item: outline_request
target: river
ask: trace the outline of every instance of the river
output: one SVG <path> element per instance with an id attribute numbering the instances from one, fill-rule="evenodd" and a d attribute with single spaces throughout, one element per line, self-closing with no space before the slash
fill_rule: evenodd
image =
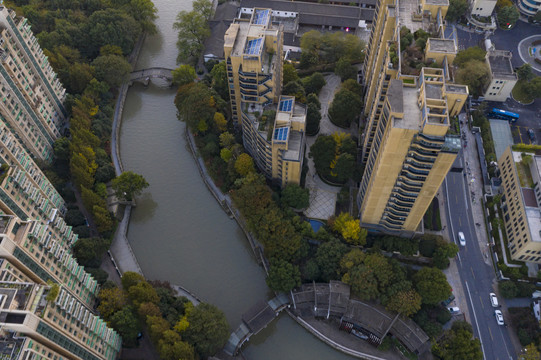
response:
<path id="1" fill-rule="evenodd" d="M 204 185 L 183 136 L 184 124 L 177 120 L 173 103 L 175 92 L 156 82 L 147 87 L 136 84 L 129 89 L 125 105 L 120 136 L 120 151 L 124 169 L 142 174 L 151 185 L 137 201 L 137 206 L 132 213 L 128 237 L 142 270 L 148 279 L 166 280 L 183 286 L 205 301 L 214 304 L 224 311 L 233 331 L 240 323 L 242 313 L 262 299 L 268 299 L 272 296 L 265 283 L 264 271 L 258 266 L 247 241 L 238 225 L 226 215 Z M 322 343 L 294 322 L 285 314 L 251 339 L 243 351 L 249 360 L 282 359 L 351 359 Z M 158 34 L 146 38 L 136 69 L 152 67 L 176 68 L 176 32 L 171 27 L 179 10 L 191 10 L 191 0 L 153 0 L 158 10 Z"/>

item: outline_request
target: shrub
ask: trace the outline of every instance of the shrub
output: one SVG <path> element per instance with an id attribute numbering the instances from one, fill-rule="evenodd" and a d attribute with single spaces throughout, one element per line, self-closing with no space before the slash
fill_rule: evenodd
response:
<path id="1" fill-rule="evenodd" d="M 499 283 L 499 287 L 500 293 L 504 298 L 513 298 L 517 296 L 518 292 L 518 291 L 517 287 L 515 283 L 511 281 L 504 281 Z"/>

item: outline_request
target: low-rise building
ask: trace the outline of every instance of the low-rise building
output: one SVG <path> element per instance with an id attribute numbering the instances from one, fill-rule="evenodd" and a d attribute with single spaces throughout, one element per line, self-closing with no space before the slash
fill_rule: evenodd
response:
<path id="1" fill-rule="evenodd" d="M 497 101 L 502 102 L 506 101 L 509 96 L 518 79 L 511 62 L 512 54 L 510 51 L 498 50 L 492 50 L 487 52 L 486 57 L 486 64 L 488 65 L 490 72 L 490 82 L 485 92 L 484 97 L 486 101 Z"/>
<path id="2" fill-rule="evenodd" d="M 494 10 L 495 6 L 497 2 L 496 0 L 471 0 L 470 3 L 471 15 L 479 17 L 490 17 L 492 14 Z"/>
<path id="3" fill-rule="evenodd" d="M 502 182 L 501 186 L 502 194 L 501 206 L 509 250 L 513 260 L 541 263 L 541 157 L 530 151 L 513 151 L 510 146 L 500 158 L 498 164 Z"/>

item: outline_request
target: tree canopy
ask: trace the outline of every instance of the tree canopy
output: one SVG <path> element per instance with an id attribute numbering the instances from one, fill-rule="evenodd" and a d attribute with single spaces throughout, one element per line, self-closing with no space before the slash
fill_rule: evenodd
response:
<path id="1" fill-rule="evenodd" d="M 126 171 L 112 181 L 112 186 L 114 190 L 117 197 L 125 199 L 130 201 L 136 196 L 141 194 L 143 190 L 149 186 L 148 182 L 147 182 L 143 176 L 130 171 Z"/>
<path id="2" fill-rule="evenodd" d="M 441 270 L 436 268 L 424 267 L 413 276 L 415 288 L 422 298 L 422 302 L 425 304 L 430 304 L 434 305 L 448 298 L 451 294 L 451 288 L 445 276 Z"/>
<path id="3" fill-rule="evenodd" d="M 208 0 L 196 0 L 193 4 L 194 10 L 189 12 L 185 11 L 180 11 L 173 26 L 178 32 L 177 48 L 179 52 L 177 60 L 178 63 L 184 62 L 185 63 L 195 64 L 201 53 L 204 47 L 204 42 L 206 38 L 210 36 L 211 31 L 208 22 L 212 16 L 212 3 Z"/>
<path id="4" fill-rule="evenodd" d="M 468 2 L 465 0 L 450 0 L 448 10 L 446 16 L 446 20 L 450 22 L 454 22 L 458 20 L 463 16 L 465 15 L 467 10 L 468 10 Z"/>
<path id="5" fill-rule="evenodd" d="M 328 112 L 330 120 L 336 125 L 348 129 L 352 122 L 361 114 L 362 108 L 362 100 L 360 96 L 344 88 L 342 88 L 336 93 L 330 106 Z"/>
<path id="6" fill-rule="evenodd" d="M 484 62 L 476 60 L 470 60 L 461 66 L 457 72 L 456 77 L 456 81 L 461 84 L 468 85 L 471 94 L 475 96 L 479 96 L 483 94 L 490 81 L 490 71 L 488 67 Z"/>
<path id="7" fill-rule="evenodd" d="M 444 335 L 433 345 L 432 353 L 440 359 L 447 360 L 459 359 L 470 360 L 481 360 L 483 356 L 479 339 L 473 337 L 473 333 L 471 329 L 471 325 L 464 321 L 455 321 L 450 330 L 445 331 Z"/>
<path id="8" fill-rule="evenodd" d="M 187 317 L 189 324 L 188 328 L 181 334 L 185 340 L 194 345 L 196 352 L 203 358 L 213 355 L 224 346 L 230 334 L 229 326 L 223 312 L 213 305 L 205 303 L 202 303 L 191 310 Z"/>

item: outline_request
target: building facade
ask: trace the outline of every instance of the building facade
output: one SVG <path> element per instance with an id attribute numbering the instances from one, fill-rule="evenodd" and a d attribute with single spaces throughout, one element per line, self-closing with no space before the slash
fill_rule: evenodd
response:
<path id="1" fill-rule="evenodd" d="M 498 164 L 502 181 L 502 197 L 500 207 L 502 209 L 503 219 L 507 236 L 509 249 L 512 259 L 522 261 L 541 263 L 541 161 L 541 157 L 532 152 L 524 151 L 513 151 L 509 146 L 499 160 Z"/>
<path id="2" fill-rule="evenodd" d="M 80 302 L 61 286 L 52 286 L 20 281 L 14 282 L 0 281 L 0 357 L 13 360 L 45 359 L 58 360 L 70 359 L 93 360 L 112 360 L 116 358 L 121 346 L 121 338 L 115 331 L 108 327 L 104 321 L 95 315 L 88 306 Z"/>
<path id="3" fill-rule="evenodd" d="M 413 1 L 382 0 L 378 3 L 363 72 L 366 86 L 365 97 L 365 132 L 362 139 L 362 159 L 365 169 L 357 198 L 362 226 L 397 234 L 411 234 L 418 230 L 423 216 L 455 159 L 461 147 L 460 137 L 450 127 L 452 117 L 458 116 L 468 96 L 467 86 L 451 84 L 449 66 L 456 56 L 457 48 L 456 32 L 446 37 L 444 18 L 449 4 L 447 0 Z M 420 29 L 437 35 L 428 38 L 425 48 L 423 65 L 428 62 L 437 63 L 437 68 L 422 67 L 420 73 L 406 63 L 401 51 L 401 39 L 404 26 L 414 33 Z"/>
<path id="4" fill-rule="evenodd" d="M 306 110 L 303 105 L 296 104 L 293 97 L 280 97 L 282 80 L 283 31 L 281 27 L 273 25 L 271 21 L 272 9 L 256 9 L 249 14 L 245 14 L 234 21 L 226 32 L 224 39 L 224 49 L 230 93 L 233 120 L 242 130 L 244 147 L 250 153 L 259 169 L 269 178 L 283 186 L 289 183 L 299 183 L 304 155 L 305 139 L 305 122 Z"/>
<path id="5" fill-rule="evenodd" d="M 530 16 L 535 16 L 537 12 L 541 11 L 541 1 L 531 0 L 519 0 L 518 2 L 517 0 L 518 7 L 521 14 L 529 17 Z"/>
<path id="6" fill-rule="evenodd" d="M 26 151 L 34 157 L 51 162 L 53 154 L 52 144 L 60 136 L 66 124 L 66 111 L 63 104 L 66 93 L 56 74 L 52 69 L 36 38 L 33 34 L 26 19 L 15 15 L 15 12 L 0 5 L 0 115 L 3 121 L 20 141 Z"/>
<path id="7" fill-rule="evenodd" d="M 494 101 L 505 102 L 510 97 L 511 92 L 518 80 L 518 79 L 511 62 L 512 54 L 510 51 L 496 50 L 489 50 L 486 55 L 486 62 L 490 70 L 490 82 L 484 94 L 485 100 L 490 101 Z"/>
<path id="8" fill-rule="evenodd" d="M 471 15 L 479 17 L 490 17 L 492 14 L 494 10 L 495 6 L 497 2 L 496 0 L 473 0 L 471 1 L 470 2 L 470 11 Z"/>

